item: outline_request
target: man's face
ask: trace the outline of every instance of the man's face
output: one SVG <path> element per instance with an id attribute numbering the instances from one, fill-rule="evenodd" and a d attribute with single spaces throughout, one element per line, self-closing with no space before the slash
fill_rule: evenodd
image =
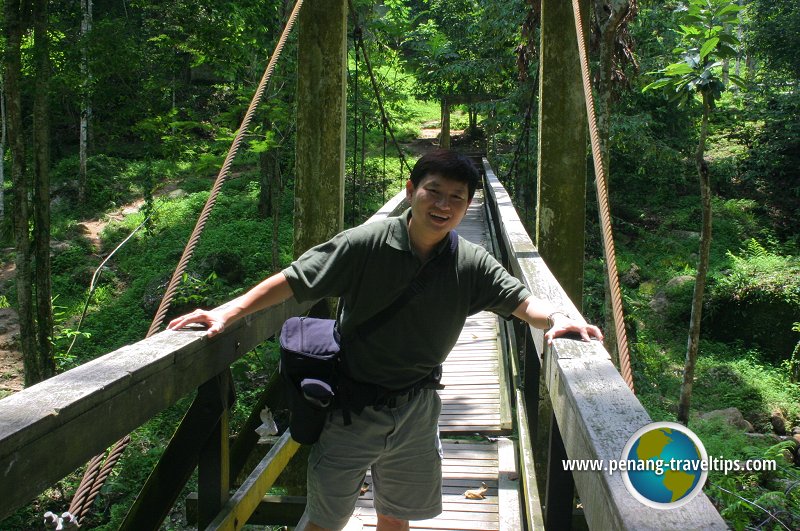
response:
<path id="1" fill-rule="evenodd" d="M 439 234 L 443 237 L 460 223 L 464 216 L 470 203 L 468 184 L 447 178 L 437 174 L 427 174 L 420 182 L 416 188 L 411 181 L 407 182 L 407 194 L 412 210 L 412 219 L 415 224 L 420 223 L 419 228 Z"/>

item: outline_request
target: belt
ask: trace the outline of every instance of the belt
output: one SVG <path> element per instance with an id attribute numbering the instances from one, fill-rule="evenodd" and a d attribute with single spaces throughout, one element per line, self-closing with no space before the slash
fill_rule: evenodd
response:
<path id="1" fill-rule="evenodd" d="M 393 409 L 401 407 L 412 401 L 415 397 L 421 393 L 422 388 L 413 388 L 409 390 L 398 394 L 378 398 L 372 406 L 377 412 L 383 409 Z"/>

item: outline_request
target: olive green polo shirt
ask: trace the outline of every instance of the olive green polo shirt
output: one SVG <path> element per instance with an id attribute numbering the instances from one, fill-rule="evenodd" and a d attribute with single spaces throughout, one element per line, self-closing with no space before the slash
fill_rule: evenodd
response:
<path id="1" fill-rule="evenodd" d="M 521 282 L 512 276 L 483 248 L 460 237 L 456 255 L 428 281 L 424 291 L 413 298 L 380 327 L 367 333 L 353 334 L 357 326 L 390 305 L 409 285 L 424 265 L 411 249 L 408 231 L 410 209 L 400 216 L 352 228 L 309 250 L 283 271 L 298 302 L 330 297 L 340 297 L 340 330 L 345 343 L 345 358 L 352 377 L 359 381 L 378 384 L 391 389 L 404 388 L 423 378 L 444 360 L 455 344 L 468 316 L 487 309 L 507 318 L 530 294 Z M 433 254 L 446 252 L 448 241 L 446 237 Z"/>

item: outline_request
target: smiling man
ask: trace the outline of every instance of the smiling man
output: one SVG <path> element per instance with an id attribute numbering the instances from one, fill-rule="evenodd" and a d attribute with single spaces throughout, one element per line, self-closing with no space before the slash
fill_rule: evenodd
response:
<path id="1" fill-rule="evenodd" d="M 545 336 L 548 341 L 567 333 L 578 333 L 585 340 L 603 338 L 599 329 L 582 321 L 574 320 L 546 302 L 536 299 L 483 248 L 456 236 L 453 231 L 465 216 L 478 184 L 479 175 L 467 157 L 443 149 L 420 157 L 405 188 L 410 207 L 398 217 L 349 229 L 304 254 L 283 271 L 270 277 L 222 310 L 198 310 L 169 323 L 172 330 L 197 322 L 208 325 L 208 335 L 215 335 L 236 319 L 294 297 L 300 302 L 338 296 L 340 302 L 339 329 L 344 340 L 344 368 L 349 394 L 364 399 L 348 423 L 341 409 L 333 411 L 309 457 L 307 511 L 310 531 L 343 529 L 351 515 L 367 471 L 371 469 L 379 531 L 408 529 L 410 520 L 430 519 L 441 513 L 441 446 L 437 427 L 441 403 L 435 388 L 440 365 L 455 344 L 468 316 L 487 309 L 507 318 L 513 315 L 541 329 L 550 328 Z M 421 291 L 377 326 L 367 330 L 358 327 L 393 303 L 426 268 L 431 270 Z"/>

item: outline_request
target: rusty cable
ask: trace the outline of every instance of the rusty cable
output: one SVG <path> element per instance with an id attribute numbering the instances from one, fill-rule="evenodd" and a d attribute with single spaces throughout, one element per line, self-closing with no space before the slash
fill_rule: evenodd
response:
<path id="1" fill-rule="evenodd" d="M 590 78 L 590 72 L 585 42 L 585 35 L 580 6 L 580 0 L 572 0 L 573 9 L 587 115 L 589 126 L 597 192 L 602 230 L 603 242 L 609 285 L 619 358 L 620 371 L 623 378 L 631 390 L 635 392 L 627 340 L 616 260 L 608 198 L 607 179 L 603 162 L 603 154 L 601 150 L 594 100 Z"/>
<path id="2" fill-rule="evenodd" d="M 149 337 L 158 331 L 173 299 L 179 283 L 197 244 L 224 182 L 228 175 L 234 159 L 265 91 L 267 85 L 303 4 L 303 0 L 297 0 L 249 106 L 216 179 L 211 191 L 169 284 L 146 336 Z M 126 435 L 113 446 L 101 469 L 100 463 L 104 454 L 100 454 L 91 460 L 77 491 L 70 505 L 69 513 L 80 522 L 98 494 L 112 469 L 130 441 L 130 436 Z"/>
<path id="3" fill-rule="evenodd" d="M 400 161 L 400 170 L 402 170 L 404 165 L 410 174 L 411 168 L 406 160 L 402 149 L 397 141 L 390 123 L 388 115 L 385 109 L 378 85 L 373 72 L 366 47 L 361 36 L 363 31 L 355 31 L 354 34 L 354 47 L 356 54 L 359 47 L 361 48 L 365 63 L 373 90 L 381 113 L 382 124 L 388 129 L 391 139 L 397 150 Z M 352 0 L 348 0 L 349 8 L 353 16 L 353 24 L 360 30 L 360 25 L 358 19 L 357 12 L 353 6 Z"/>
<path id="4" fill-rule="evenodd" d="M 262 97 L 272 73 L 304 0 L 297 0 L 293 10 L 286 24 L 255 94 L 252 99 L 244 118 L 230 148 L 213 186 L 208 199 L 200 215 L 160 304 L 146 337 L 149 337 L 158 331 L 168 310 L 183 275 L 217 199 L 219 193 L 224 182 L 227 177 L 234 159 Z"/>

